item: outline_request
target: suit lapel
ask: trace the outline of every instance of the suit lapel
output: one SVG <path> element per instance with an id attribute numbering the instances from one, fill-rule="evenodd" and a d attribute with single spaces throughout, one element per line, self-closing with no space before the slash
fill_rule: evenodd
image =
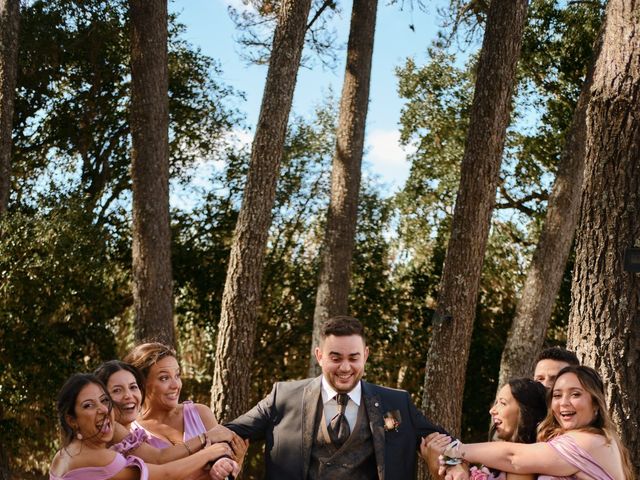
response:
<path id="1" fill-rule="evenodd" d="M 314 425 L 317 414 L 320 396 L 321 380 L 321 375 L 311 381 L 304 389 L 302 401 L 302 443 L 303 465 L 303 477 L 305 480 L 308 476 L 311 454 L 311 450 L 313 445 L 314 435 Z"/>
<path id="2" fill-rule="evenodd" d="M 371 430 L 379 480 L 384 480 L 385 474 L 385 440 L 384 423 L 382 413 L 382 403 L 378 395 L 373 392 L 369 383 L 362 381 L 362 389 L 365 405 L 369 419 L 370 428 Z"/>

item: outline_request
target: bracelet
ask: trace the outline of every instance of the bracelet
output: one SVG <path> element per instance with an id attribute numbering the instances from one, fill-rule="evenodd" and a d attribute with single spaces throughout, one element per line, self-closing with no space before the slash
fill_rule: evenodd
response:
<path id="1" fill-rule="evenodd" d="M 457 465 L 463 462 L 464 452 L 461 453 L 460 448 L 462 444 L 459 440 L 455 440 L 448 444 L 443 451 L 444 463 L 447 465 Z M 449 451 L 449 453 L 446 452 Z"/>
<path id="2" fill-rule="evenodd" d="M 207 433 L 200 433 L 198 437 L 201 443 L 201 449 L 203 449 L 207 446 L 208 442 L 208 438 L 206 434 Z"/>
<path id="3" fill-rule="evenodd" d="M 188 453 L 188 455 L 192 455 L 192 453 L 193 453 L 191 449 L 186 442 L 183 442 L 183 445 L 186 449 Z"/>

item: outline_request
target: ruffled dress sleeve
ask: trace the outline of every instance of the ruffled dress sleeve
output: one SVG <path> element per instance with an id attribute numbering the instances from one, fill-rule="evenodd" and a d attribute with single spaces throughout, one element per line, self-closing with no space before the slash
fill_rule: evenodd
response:
<path id="1" fill-rule="evenodd" d="M 119 442 L 111 446 L 110 448 L 115 451 L 125 456 L 129 455 L 129 452 L 136 449 L 141 446 L 141 443 L 148 442 L 149 438 L 148 434 L 142 429 L 134 428 L 128 435 Z"/>

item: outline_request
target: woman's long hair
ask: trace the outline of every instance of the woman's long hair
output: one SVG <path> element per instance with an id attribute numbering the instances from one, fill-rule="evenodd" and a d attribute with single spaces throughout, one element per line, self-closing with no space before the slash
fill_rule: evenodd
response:
<path id="1" fill-rule="evenodd" d="M 560 370 L 556 378 L 555 383 L 563 375 L 570 373 L 575 374 L 584 390 L 591 395 L 592 402 L 597 409 L 593 419 L 588 425 L 578 428 L 577 430 L 604 436 L 608 442 L 615 441 L 621 456 L 622 464 L 626 480 L 635 480 L 635 475 L 628 451 L 619 438 L 616 428 L 610 416 L 606 405 L 603 381 L 597 372 L 592 368 L 581 365 L 577 366 L 571 365 Z M 538 441 L 548 441 L 555 437 L 566 433 L 556 418 L 551 408 L 552 394 L 549 398 L 549 406 L 547 415 L 538 429 Z"/>
<path id="2" fill-rule="evenodd" d="M 91 374 L 81 373 L 76 373 L 67 380 L 60 390 L 57 399 L 57 411 L 60 424 L 62 439 L 62 443 L 64 447 L 68 446 L 73 439 L 76 433 L 67 420 L 67 417 L 76 418 L 75 403 L 80 392 L 86 385 L 93 384 L 98 385 L 108 395 L 106 388 L 102 382 L 95 376 Z"/>
<path id="3" fill-rule="evenodd" d="M 546 390 L 542 384 L 531 379 L 527 378 L 513 378 L 507 382 L 510 388 L 512 395 L 517 402 L 519 407 L 519 411 L 518 422 L 512 436 L 509 441 L 520 443 L 534 443 L 536 440 L 537 427 L 547 414 Z M 490 438 L 493 438 L 495 431 L 495 425 L 492 424 L 490 431 Z"/>

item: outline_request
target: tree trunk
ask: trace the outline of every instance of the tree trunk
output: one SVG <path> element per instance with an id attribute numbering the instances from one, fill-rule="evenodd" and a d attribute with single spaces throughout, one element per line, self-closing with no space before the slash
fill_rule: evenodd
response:
<path id="1" fill-rule="evenodd" d="M 212 389 L 212 409 L 220 422 L 232 419 L 248 409 L 250 396 L 250 368 L 253 356 L 257 317 L 260 300 L 264 255 L 273 208 L 276 186 L 287 126 L 302 51 L 307 20 L 310 8 L 311 0 L 284 0 L 281 5 L 273 42 L 271 57 L 258 123 L 252 149 L 243 200 L 236 225 L 222 301 L 222 310 L 218 330 Z"/>
<path id="2" fill-rule="evenodd" d="M 7 211 L 10 191 L 12 136 L 14 105 L 17 76 L 18 52 L 18 39 L 20 16 L 20 9 L 19 0 L 0 0 L 0 217 Z"/>
<path id="3" fill-rule="evenodd" d="M 368 107 L 372 57 L 376 24 L 377 0 L 357 1 L 353 2 L 346 66 L 342 94 L 335 152 L 333 159 L 330 202 L 321 257 L 320 273 L 315 307 L 309 373 L 311 377 L 320 373 L 313 353 L 320 340 L 320 327 L 330 316 L 347 314 L 352 255 L 355 239 L 365 129 Z"/>
<path id="4" fill-rule="evenodd" d="M 586 116 L 587 140 L 584 188 L 579 226 L 576 238 L 576 255 L 567 343 L 577 354 L 581 362 L 596 369 L 604 380 L 608 406 L 623 441 L 631 453 L 637 476 L 640 467 L 640 275 L 624 270 L 625 249 L 640 246 L 640 4 L 635 0 L 611 0 L 606 13 L 602 51 L 596 63 L 591 97 Z"/>
<path id="5" fill-rule="evenodd" d="M 514 377 L 532 377 L 535 366 L 535 360 L 542 349 L 548 326 L 570 251 L 579 215 L 583 181 L 586 132 L 585 117 L 593 80 L 593 63 L 582 87 L 569 130 L 551 194 L 549 198 L 546 216 L 537 246 L 532 258 L 528 274 L 517 305 L 516 314 L 512 324 L 501 360 L 498 388 Z M 596 42 L 593 55 L 594 63 L 600 50 L 601 34 Z"/>
<path id="6" fill-rule="evenodd" d="M 8 455 L 2 440 L 0 440 L 0 480 L 11 480 L 12 477 L 10 468 Z"/>
<path id="7" fill-rule="evenodd" d="M 447 251 L 436 310 L 433 321 L 433 330 L 427 357 L 423 406 L 428 416 L 454 434 L 459 434 L 465 374 L 469 351 L 481 271 L 497 187 L 506 131 L 509 122 L 511 102 L 527 9 L 528 0 L 493 0 L 490 5 L 479 63 L 474 96 L 470 114 L 470 123 L 461 170 L 461 178 L 452 223 L 452 229 Z"/>
<path id="8" fill-rule="evenodd" d="M 169 194 L 168 105 L 167 0 L 130 0 L 131 24 L 131 63 L 132 91 L 131 108 L 133 215 L 133 288 L 136 317 L 136 341 L 156 340 L 172 345 L 176 344 L 173 322 L 172 275 L 170 245 Z"/>

